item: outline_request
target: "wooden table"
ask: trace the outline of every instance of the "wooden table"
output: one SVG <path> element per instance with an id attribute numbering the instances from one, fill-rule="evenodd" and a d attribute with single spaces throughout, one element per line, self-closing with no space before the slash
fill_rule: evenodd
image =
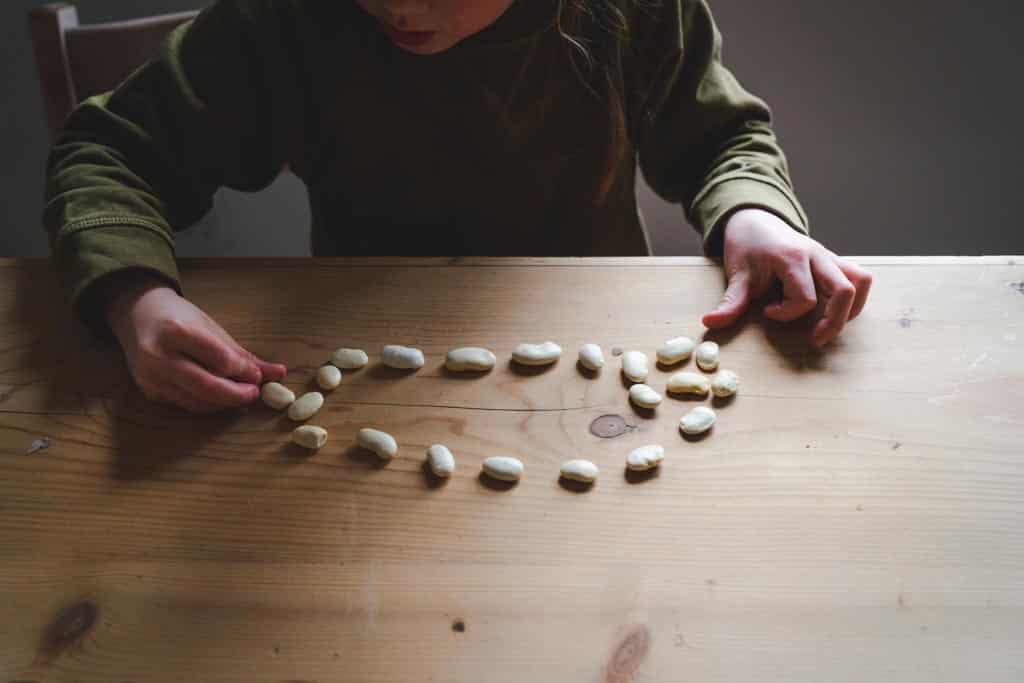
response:
<path id="1" fill-rule="evenodd" d="M 411 376 L 374 367 L 347 375 L 315 420 L 331 430 L 328 446 L 308 457 L 288 445 L 290 422 L 260 405 L 231 415 L 195 417 L 142 402 L 116 351 L 91 339 L 70 321 L 45 263 L 0 260 L 0 681 L 319 681 L 595 681 L 1024 681 L 1024 265 L 1020 258 L 950 259 L 862 258 L 877 278 L 868 309 L 825 354 L 810 350 L 804 330 L 751 319 L 722 337 L 724 365 L 740 372 L 744 386 L 707 439 L 687 441 L 677 432 L 677 420 L 692 403 L 668 398 L 653 417 L 631 410 L 615 358 L 597 378 L 583 377 L 573 360 L 581 342 L 652 351 L 668 336 L 702 334 L 699 317 L 721 294 L 722 273 L 703 259 L 195 261 L 184 264 L 187 293 L 252 349 L 290 365 L 289 384 L 302 389 L 335 347 L 407 343 L 425 349 L 428 366 Z M 459 344 L 487 345 L 499 355 L 499 368 L 483 378 L 450 377 L 440 369 L 446 349 Z M 520 374 L 506 364 L 516 342 L 551 339 L 565 346 L 564 360 L 546 372 Z M 351 446 L 358 427 L 375 425 L 398 436 L 401 455 L 383 469 Z M 483 457 L 511 453 L 526 461 L 526 479 L 510 490 L 497 490 L 476 476 Z M 556 481 L 560 462 L 569 457 L 590 457 L 602 467 L 602 480 L 589 492 L 565 489 Z M 658 441 L 669 448 L 657 477 L 625 478 L 624 457 L 631 448 Z M 422 471 L 424 450 L 435 441 L 448 444 L 459 458 L 455 479 L 439 486 Z M 589 428 L 603 414 L 624 417 L 625 434 L 599 439 Z M 650 382 L 661 388 L 669 373 L 656 369 Z"/>

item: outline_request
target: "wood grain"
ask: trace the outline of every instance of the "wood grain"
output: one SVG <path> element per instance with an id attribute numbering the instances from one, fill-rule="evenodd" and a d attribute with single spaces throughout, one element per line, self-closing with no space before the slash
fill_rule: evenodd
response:
<path id="1" fill-rule="evenodd" d="M 0 681 L 406 681 L 703 681 L 1020 680 L 1024 675 L 1024 461 L 1020 445 L 1024 427 L 1024 259 L 994 256 L 986 259 L 862 259 L 877 277 L 866 313 L 825 353 L 810 350 L 804 328 L 772 325 L 753 315 L 721 340 L 725 365 L 741 374 L 744 386 L 707 439 L 684 441 L 675 424 L 692 402 L 668 398 L 653 417 L 633 411 L 614 362 L 596 378 L 583 377 L 572 361 L 583 341 L 651 351 L 668 336 L 700 334 L 699 316 L 719 298 L 723 281 L 716 266 L 694 259 L 205 261 L 184 263 L 186 292 L 249 347 L 290 365 L 289 384 L 301 389 L 337 345 L 365 346 L 374 358 L 383 342 L 417 344 L 428 356 L 425 370 L 408 376 L 374 366 L 346 376 L 316 420 L 332 433 L 327 447 L 310 457 L 287 445 L 291 424 L 262 406 L 200 419 L 141 401 L 115 351 L 86 336 L 59 305 L 49 266 L 27 260 L 0 263 Z M 506 364 L 515 343 L 552 338 L 567 348 L 567 358 L 546 372 L 522 375 Z M 446 349 L 461 344 L 485 345 L 500 356 L 495 372 L 473 379 L 448 376 L 441 367 Z M 526 462 L 526 479 L 510 490 L 494 490 L 476 476 L 484 456 L 514 454 Z M 369 424 L 397 435 L 402 451 L 385 469 L 352 447 L 356 430 Z M 627 450 L 654 441 L 668 446 L 668 459 L 658 476 L 636 482 L 622 473 Z M 568 457 L 589 457 L 603 468 L 597 487 L 583 494 L 558 485 L 558 464 Z M 422 471 L 424 450 L 433 442 L 447 443 L 459 458 L 455 478 L 440 486 Z M 622 415 L 631 427 L 621 438 L 599 439 L 588 428 L 604 414 Z M 662 387 L 670 372 L 658 369 L 651 382 Z"/>

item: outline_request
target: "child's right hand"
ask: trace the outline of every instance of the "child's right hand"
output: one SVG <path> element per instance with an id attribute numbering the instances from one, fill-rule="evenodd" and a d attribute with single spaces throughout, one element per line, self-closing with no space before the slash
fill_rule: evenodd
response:
<path id="1" fill-rule="evenodd" d="M 107 312 L 109 325 L 123 348 L 130 371 L 143 394 L 150 400 L 173 404 L 195 413 L 209 413 L 250 404 L 259 398 L 261 383 L 283 379 L 287 371 L 283 365 L 266 362 L 244 349 L 219 325 L 200 309 L 155 278 L 150 278 L 119 288 L 109 302 Z"/>

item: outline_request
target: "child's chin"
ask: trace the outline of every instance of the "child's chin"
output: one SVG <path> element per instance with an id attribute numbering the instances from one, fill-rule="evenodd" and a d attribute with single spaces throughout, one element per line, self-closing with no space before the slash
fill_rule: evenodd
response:
<path id="1" fill-rule="evenodd" d="M 458 42 L 439 36 L 429 42 L 422 45 L 411 46 L 409 45 L 396 44 L 396 46 L 405 51 L 414 54 L 427 56 L 439 54 L 448 50 Z"/>

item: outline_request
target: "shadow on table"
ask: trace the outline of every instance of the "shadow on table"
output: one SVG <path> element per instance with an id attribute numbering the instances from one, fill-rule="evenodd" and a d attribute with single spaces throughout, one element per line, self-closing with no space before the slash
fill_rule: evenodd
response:
<path id="1" fill-rule="evenodd" d="M 115 340 L 96 335 L 77 320 L 60 287 L 58 276 L 47 261 L 21 262 L 7 270 L 10 292 L 0 293 L 0 311 L 12 332 L 13 343 L 0 352 L 0 370 L 13 389 L 0 393 L 0 407 L 27 414 L 76 416 L 92 421 L 85 426 L 98 434 L 110 434 L 110 471 L 113 478 L 131 480 L 158 476 L 164 469 L 203 450 L 238 423 L 246 409 L 210 416 L 196 416 L 174 407 L 155 404 L 145 399 L 136 387 Z M 52 434 L 39 434 L 45 439 Z"/>
<path id="2" fill-rule="evenodd" d="M 11 282 L 10 290 L 0 295 L 0 313 L 11 340 L 0 353 L 0 370 L 9 389 L 0 393 L 0 408 L 32 414 L 88 414 L 96 399 L 109 393 L 130 379 L 122 361 L 119 348 L 113 342 L 100 339 L 85 328 L 75 317 L 59 285 L 58 277 L 47 261 L 25 261 L 4 269 L 5 282 Z"/>
<path id="3" fill-rule="evenodd" d="M 811 342 L 812 331 L 818 319 L 817 313 L 813 312 L 794 322 L 782 323 L 766 318 L 761 312 L 766 301 L 754 302 L 733 326 L 722 330 L 708 330 L 701 340 L 714 341 L 723 348 L 723 358 L 729 344 L 749 327 L 759 327 L 764 338 L 772 348 L 791 370 L 798 372 L 817 371 L 827 370 L 827 357 L 843 350 L 845 343 L 842 335 L 823 349 L 815 348 Z"/>
<path id="4" fill-rule="evenodd" d="M 108 412 L 111 422 L 113 442 L 111 466 L 111 475 L 120 480 L 134 480 L 159 477 L 160 473 L 177 463 L 209 449 L 210 444 L 232 429 L 244 413 L 244 409 L 209 415 L 194 415 L 174 406 L 156 404 L 146 400 L 134 385 L 129 385 L 108 401 Z"/>

